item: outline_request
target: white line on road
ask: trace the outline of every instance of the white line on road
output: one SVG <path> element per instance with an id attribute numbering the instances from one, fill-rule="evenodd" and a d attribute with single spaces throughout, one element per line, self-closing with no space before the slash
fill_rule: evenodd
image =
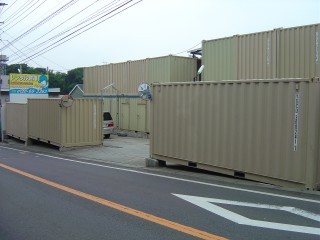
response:
<path id="1" fill-rule="evenodd" d="M 86 162 L 59 157 L 48 155 L 47 154 L 33 153 L 39 156 L 43 156 L 45 157 L 57 159 L 65 161 L 72 162 L 89 165 L 112 169 L 117 170 L 129 172 L 152 176 L 163 178 L 180 181 L 198 184 L 227 189 L 251 193 L 264 195 L 276 197 L 289 199 L 301 201 L 310 202 L 320 204 L 320 201 L 311 199 L 305 198 L 296 197 L 272 193 L 259 191 L 232 187 L 221 185 L 209 183 L 197 181 L 174 177 L 167 176 L 163 175 L 150 173 L 134 170 L 123 168 L 109 166 L 93 163 Z M 21 152 L 27 152 L 29 151 L 20 150 L 12 148 L 0 146 L 0 148 L 3 148 Z"/>
<path id="2" fill-rule="evenodd" d="M 285 211 L 320 222 L 320 215 L 314 213 L 291 207 L 281 206 L 262 204 L 251 203 L 245 202 L 232 201 L 220 199 L 210 198 L 177 194 L 173 194 L 173 195 L 198 206 L 222 217 L 238 224 L 271 229 L 303 233 L 311 234 L 320 235 L 320 228 L 295 225 L 288 224 L 275 222 L 264 221 L 252 219 L 246 217 L 226 209 L 215 204 L 221 204 L 250 207 L 266 209 L 284 211 Z M 291 209 L 295 209 L 295 211 L 291 211 Z"/>

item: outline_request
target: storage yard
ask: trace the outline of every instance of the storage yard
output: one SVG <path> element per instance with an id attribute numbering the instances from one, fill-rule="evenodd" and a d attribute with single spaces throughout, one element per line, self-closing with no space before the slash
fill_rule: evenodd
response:
<path id="1" fill-rule="evenodd" d="M 29 99 L 27 105 L 9 103 L 7 109 L 8 135 L 24 140 L 31 139 L 47 142 L 62 148 L 66 147 L 102 144 L 101 123 L 103 111 L 110 111 L 117 129 L 151 134 L 150 156 L 157 160 L 171 162 L 214 171 L 230 175 L 284 186 L 311 189 L 320 189 L 319 135 L 320 131 L 320 87 L 319 38 L 320 24 L 281 29 L 203 41 L 200 53 L 203 58 L 167 56 L 84 68 L 84 99 L 75 100 L 71 107 L 59 107 L 59 100 Z M 152 101 L 147 101 L 139 98 L 137 88 L 140 83 L 151 84 Z M 18 110 L 27 113 L 27 124 L 19 124 L 22 129 L 15 128 L 26 116 L 22 118 L 13 117 Z M 197 70 L 201 65 L 205 66 L 201 78 Z M 12 123 L 8 119 L 17 119 Z"/>

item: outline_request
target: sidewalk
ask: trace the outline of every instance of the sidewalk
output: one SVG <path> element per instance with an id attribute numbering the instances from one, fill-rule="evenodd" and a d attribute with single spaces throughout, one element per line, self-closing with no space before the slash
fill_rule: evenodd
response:
<path id="1" fill-rule="evenodd" d="M 95 160 L 127 166 L 136 167 L 145 167 L 145 159 L 149 157 L 149 139 L 140 138 L 124 137 L 120 137 L 116 135 L 111 135 L 110 139 L 105 139 L 102 146 L 74 149 L 63 152 L 64 155 L 80 159 L 91 160 Z"/>
<path id="2" fill-rule="evenodd" d="M 115 135 L 111 135 L 110 139 L 105 139 L 102 146 L 87 146 L 76 148 L 65 149 L 61 152 L 54 146 L 40 142 L 36 142 L 34 145 L 25 146 L 24 142 L 14 139 L 8 139 L 5 143 L 1 143 L 2 146 L 10 147 L 22 150 L 35 152 L 68 158 L 73 158 L 87 160 L 91 160 L 131 167 L 145 167 L 145 159 L 149 157 L 149 139 L 144 138 L 122 137 Z"/>
<path id="3" fill-rule="evenodd" d="M 143 138 L 138 138 L 125 136 L 111 135 L 111 139 L 105 139 L 102 146 L 91 146 L 66 149 L 64 151 L 60 152 L 57 147 L 39 142 L 38 142 L 33 145 L 26 146 L 24 142 L 14 139 L 8 139 L 6 143 L 1 142 L 0 146 L 9 147 L 21 150 L 45 154 L 65 158 L 99 162 L 107 164 L 112 164 L 127 167 L 139 168 L 157 173 L 169 174 L 172 176 L 198 180 L 200 181 L 220 183 L 224 185 L 243 187 L 263 187 L 265 190 L 269 188 L 275 190 L 281 191 L 297 192 L 320 196 L 320 191 L 310 191 L 299 189 L 291 189 L 237 178 L 221 174 L 174 164 L 167 163 L 167 167 L 154 167 L 152 168 L 146 167 L 146 159 L 149 158 L 149 139 Z"/>

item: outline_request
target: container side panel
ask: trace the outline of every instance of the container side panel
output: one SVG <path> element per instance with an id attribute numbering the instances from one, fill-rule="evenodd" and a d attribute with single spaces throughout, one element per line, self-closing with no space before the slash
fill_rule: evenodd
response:
<path id="1" fill-rule="evenodd" d="M 211 81 L 230 80 L 234 80 L 238 79 L 237 74 L 237 36 L 233 37 L 222 39 L 208 41 L 204 41 L 202 46 L 203 52 L 202 59 L 202 63 L 205 67 L 203 73 L 202 73 L 204 81 Z"/>
<path id="2" fill-rule="evenodd" d="M 129 81 L 125 84 L 127 85 L 125 89 L 127 90 L 123 93 L 126 93 L 132 95 L 137 95 L 138 89 L 139 84 L 147 82 L 146 69 L 146 60 L 141 60 L 137 61 L 130 61 L 129 64 Z"/>
<path id="3" fill-rule="evenodd" d="M 320 76 L 320 64 L 319 60 L 320 46 L 319 41 L 320 28 L 320 24 L 312 25 L 278 30 L 279 38 L 279 78 L 311 78 Z"/>
<path id="4" fill-rule="evenodd" d="M 27 104 L 17 103 L 6 103 L 6 111 L 7 135 L 26 141 L 27 139 Z"/>
<path id="5" fill-rule="evenodd" d="M 56 145 L 60 145 L 61 134 L 60 115 L 60 108 L 59 104 L 61 99 L 28 99 L 28 137 L 52 143 Z"/>
<path id="6" fill-rule="evenodd" d="M 98 145 L 102 143 L 102 105 L 100 99 L 92 99 L 86 98 L 84 99 L 76 99 L 73 103 L 71 107 L 61 109 L 62 140 L 61 146 L 64 147 L 79 146 L 94 145 Z"/>
<path id="7" fill-rule="evenodd" d="M 118 89 L 119 93 L 126 93 L 127 91 L 126 85 L 127 87 L 129 80 L 129 63 L 127 62 L 122 63 L 112 64 L 112 83 L 113 83 L 115 88 Z"/>
<path id="8" fill-rule="evenodd" d="M 275 59 L 276 51 L 276 31 L 270 31 L 268 32 L 264 32 L 252 34 L 238 36 L 238 79 L 269 79 L 276 78 L 276 63 Z"/>
<path id="9" fill-rule="evenodd" d="M 153 84 L 152 116 L 153 120 L 152 139 L 152 154 L 190 162 L 195 162 L 211 166 L 277 179 L 304 184 L 305 180 L 306 165 L 305 160 L 307 146 L 306 142 L 308 105 L 308 82 L 289 81 L 261 81 L 218 82 L 174 84 Z"/>
<path id="10" fill-rule="evenodd" d="M 113 83 L 112 70 L 112 65 L 110 64 L 108 65 L 97 66 L 84 68 L 84 75 L 83 79 L 84 87 L 84 94 L 87 95 L 96 95 L 100 96 L 102 91 L 103 95 L 113 94 L 112 89 L 101 90 L 104 88 L 112 83 Z"/>
<path id="11" fill-rule="evenodd" d="M 178 57 L 174 56 L 169 56 L 171 57 L 170 68 L 171 75 L 170 78 L 170 82 L 192 82 L 197 73 L 197 59 L 189 58 Z"/>
<path id="12" fill-rule="evenodd" d="M 170 58 L 168 57 L 161 57 L 159 58 L 151 58 L 146 60 L 147 62 L 147 81 L 148 83 L 152 83 L 159 82 L 157 83 L 164 82 L 170 82 Z"/>

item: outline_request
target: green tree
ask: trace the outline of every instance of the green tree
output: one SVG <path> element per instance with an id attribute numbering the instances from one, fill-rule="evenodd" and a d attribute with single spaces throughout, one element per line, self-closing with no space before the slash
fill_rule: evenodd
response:
<path id="1" fill-rule="evenodd" d="M 73 88 L 76 84 L 82 84 L 83 82 L 83 68 L 78 68 L 71 70 L 67 72 L 66 80 L 65 82 L 66 86 L 65 90 L 66 90 L 68 94 Z"/>
<path id="2" fill-rule="evenodd" d="M 65 80 L 67 75 L 68 74 L 59 72 L 53 73 L 53 71 L 49 71 L 49 87 L 52 88 L 60 88 L 60 92 L 64 94 L 65 92 Z"/>

